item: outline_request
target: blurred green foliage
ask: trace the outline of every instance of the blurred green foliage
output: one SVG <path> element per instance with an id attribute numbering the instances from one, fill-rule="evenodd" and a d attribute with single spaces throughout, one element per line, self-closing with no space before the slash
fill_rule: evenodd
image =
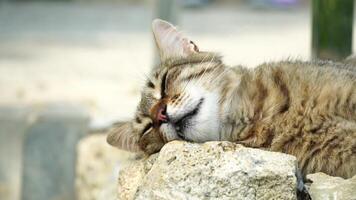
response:
<path id="1" fill-rule="evenodd" d="M 352 38 L 353 18 L 354 0 L 312 0 L 312 15 L 313 19 L 312 24 L 312 49 L 314 58 L 340 60 L 348 56 L 352 53 Z"/>

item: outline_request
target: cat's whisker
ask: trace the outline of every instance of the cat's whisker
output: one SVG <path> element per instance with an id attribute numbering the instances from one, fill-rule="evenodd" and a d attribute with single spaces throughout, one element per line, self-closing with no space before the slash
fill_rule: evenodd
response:
<path id="1" fill-rule="evenodd" d="M 147 73 L 140 73 L 138 74 L 140 75 L 135 77 L 137 81 L 138 81 L 140 86 L 143 87 L 145 86 L 148 81 L 154 82 Z"/>
<path id="2" fill-rule="evenodd" d="M 218 53 L 214 53 L 209 63 L 207 63 L 208 66 L 204 68 L 204 70 L 202 74 L 200 76 L 198 80 L 195 79 L 197 78 L 198 74 L 195 75 L 192 79 L 188 80 L 183 88 L 184 92 L 185 91 L 187 86 L 194 81 L 195 83 L 195 85 L 199 85 L 202 81 L 204 77 L 206 72 L 211 66 L 212 62 L 215 58 L 215 57 L 217 54 Z M 212 75 L 215 72 L 216 68 L 214 68 L 211 72 Z M 208 55 L 207 55 L 203 58 L 205 59 Z M 200 62 L 201 65 L 204 62 Z"/>
<path id="3" fill-rule="evenodd" d="M 227 68 L 223 68 L 223 70 L 218 76 L 214 77 L 212 76 L 215 76 L 215 73 L 210 74 L 210 76 L 208 76 L 207 80 L 212 83 L 220 78 L 224 75 L 225 75 L 225 74 L 228 70 Z M 217 67 L 214 69 L 217 70 L 221 68 Z M 214 79 L 211 79 L 212 78 Z"/>
<path id="4" fill-rule="evenodd" d="M 144 87 L 144 86 L 148 79 L 144 77 L 143 77 L 142 73 L 141 76 L 135 76 L 134 79 L 135 79 L 139 86 Z"/>
<path id="5" fill-rule="evenodd" d="M 211 80 L 208 82 L 214 83 L 214 82 L 219 80 L 221 77 L 225 75 L 227 71 L 230 71 L 227 69 L 223 69 L 223 71 L 216 77 L 215 77 Z"/>
<path id="6" fill-rule="evenodd" d="M 203 76 L 205 75 L 205 70 L 203 74 L 197 82 L 196 84 L 200 84 L 203 80 L 206 82 L 210 82 L 211 76 L 212 78 L 215 74 L 216 70 L 217 70 L 220 68 L 216 66 L 215 68 L 214 66 L 214 68 L 207 77 Z M 208 69 L 210 68 L 213 63 L 214 65 L 213 60 L 214 60 L 216 55 L 218 54 L 216 53 L 214 53 L 212 58 L 210 62 L 209 62 L 207 67 L 205 68 Z"/>
<path id="7" fill-rule="evenodd" d="M 186 96 L 186 93 L 184 92 L 182 93 L 181 93 L 176 101 L 175 106 L 176 107 L 178 107 Z"/>
<path id="8" fill-rule="evenodd" d="M 209 83 L 208 85 L 212 85 L 214 84 L 209 84 L 212 83 L 212 80 L 211 80 L 214 75 L 215 75 L 215 70 L 216 72 L 217 68 L 214 68 L 210 73 L 209 75 L 204 77 L 204 78 L 199 79 L 196 83 L 198 85 L 204 85 L 204 83 L 207 84 L 205 83 Z"/>
<path id="9" fill-rule="evenodd" d="M 207 65 L 208 65 L 204 70 L 203 74 L 201 76 L 198 80 L 198 82 L 204 77 L 205 73 L 207 70 L 208 69 L 210 68 L 213 60 L 214 60 L 217 53 L 214 53 L 210 61 Z M 215 70 L 214 68 L 213 71 Z"/>

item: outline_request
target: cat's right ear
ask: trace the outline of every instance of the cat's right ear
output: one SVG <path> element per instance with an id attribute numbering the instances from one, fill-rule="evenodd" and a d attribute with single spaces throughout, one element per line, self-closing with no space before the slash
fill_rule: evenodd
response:
<path id="1" fill-rule="evenodd" d="M 141 150 L 139 146 L 139 136 L 135 134 L 134 133 L 132 127 L 132 122 L 121 122 L 113 125 L 113 126 L 110 130 L 107 137 L 107 143 L 120 149 L 132 152 L 140 152 Z"/>
<path id="2" fill-rule="evenodd" d="M 186 37 L 180 32 L 174 26 L 168 22 L 160 19 L 155 19 L 152 23 L 152 29 L 155 40 L 156 45 L 159 51 L 161 62 L 163 62 L 168 59 L 175 58 L 184 58 L 191 55 L 199 52 L 197 45 Z"/>

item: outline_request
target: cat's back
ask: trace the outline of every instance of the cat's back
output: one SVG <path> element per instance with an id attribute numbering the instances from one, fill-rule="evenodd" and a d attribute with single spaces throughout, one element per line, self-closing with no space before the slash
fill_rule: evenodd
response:
<path id="1" fill-rule="evenodd" d="M 297 61 L 293 62 L 283 61 L 285 62 L 280 62 L 261 65 L 257 68 L 255 73 L 264 80 L 263 82 L 269 87 L 272 95 L 276 94 L 276 101 L 283 98 L 277 97 L 280 95 L 288 96 L 288 99 L 290 106 L 300 106 L 305 108 L 308 104 L 312 110 L 313 109 L 323 110 L 325 112 L 331 112 L 327 114 L 346 112 L 341 115 L 351 119 L 356 120 L 356 66 L 349 65 L 341 63 L 336 63 L 328 61 L 302 62 Z"/>
<path id="2" fill-rule="evenodd" d="M 338 63 L 327 61 L 304 62 L 298 61 L 283 61 L 281 62 L 265 63 L 251 70 L 241 67 L 235 67 L 235 73 L 242 74 L 240 82 L 239 90 L 243 91 L 240 99 L 245 102 L 248 111 L 254 110 L 250 115 L 255 120 L 262 120 L 267 121 L 275 117 L 298 111 L 303 113 L 316 112 L 331 116 L 333 115 L 343 117 L 346 119 L 356 121 L 356 67 L 348 64 Z"/>
<path id="3" fill-rule="evenodd" d="M 353 66 L 330 62 L 279 62 L 260 65 L 254 70 L 250 83 L 263 92 L 263 96 L 257 96 L 256 100 L 254 104 L 260 118 L 256 121 L 255 126 L 252 130 L 262 130 L 258 135 L 262 135 L 266 138 L 274 138 L 269 140 L 265 139 L 263 144 L 274 151 L 280 151 L 294 155 L 298 158 L 299 164 L 303 172 L 307 173 L 321 171 L 329 174 L 348 177 L 356 173 L 356 71 Z"/>
<path id="4" fill-rule="evenodd" d="M 332 62 L 333 61 L 315 61 L 311 62 L 293 61 L 281 61 L 283 62 L 268 63 L 260 65 L 256 69 L 256 73 L 263 73 L 271 78 L 284 80 L 286 84 L 290 84 L 290 87 L 297 87 L 304 83 L 312 86 L 319 87 L 317 86 L 323 87 L 333 85 L 343 85 L 348 84 L 355 83 L 356 79 L 356 64 L 355 66 L 348 64 Z"/>

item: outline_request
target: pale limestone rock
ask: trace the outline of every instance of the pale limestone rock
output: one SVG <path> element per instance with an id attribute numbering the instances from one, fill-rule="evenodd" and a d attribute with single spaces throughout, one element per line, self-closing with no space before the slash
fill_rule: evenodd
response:
<path id="1" fill-rule="evenodd" d="M 118 189 L 119 199 L 134 199 L 138 186 L 139 186 L 147 173 L 151 168 L 153 164 L 156 160 L 158 154 L 155 154 L 143 160 L 139 160 L 131 163 L 128 167 L 121 171 L 120 170 L 119 181 L 118 180 L 119 184 L 120 187 Z"/>
<path id="2" fill-rule="evenodd" d="M 119 178 L 119 199 L 137 199 L 141 200 L 152 199 L 178 199 L 252 199 L 296 199 L 296 193 L 297 181 L 295 176 L 296 164 L 296 158 L 286 154 L 265 151 L 257 149 L 248 148 L 228 142 L 209 142 L 202 144 L 196 144 L 185 142 L 174 141 L 165 145 L 159 153 L 148 158 L 138 161 L 131 166 L 121 171 Z"/>
<path id="3" fill-rule="evenodd" d="M 106 143 L 106 134 L 95 134 L 84 138 L 78 143 L 77 150 L 76 183 L 77 200 L 113 200 L 117 199 L 117 171 L 129 164 L 134 159 L 134 155 L 125 151 L 121 151 L 111 146 Z"/>
<path id="4" fill-rule="evenodd" d="M 313 183 L 310 185 L 309 192 L 313 200 L 356 200 L 356 175 L 352 178 L 348 179 L 344 179 L 339 177 L 334 177 L 327 175 L 323 173 L 315 173 L 317 174 L 313 174 L 307 175 L 307 179 L 310 179 Z"/>

